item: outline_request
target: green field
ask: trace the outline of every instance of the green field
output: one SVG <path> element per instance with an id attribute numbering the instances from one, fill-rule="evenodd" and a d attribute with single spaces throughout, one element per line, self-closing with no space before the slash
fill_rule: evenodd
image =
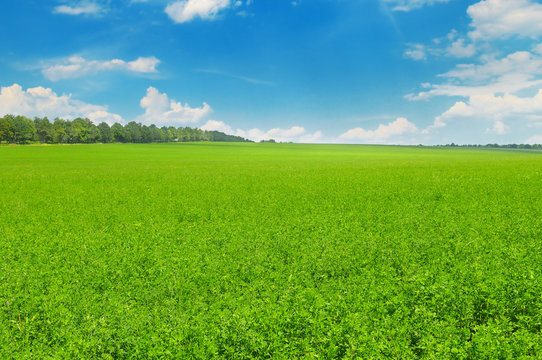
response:
<path id="1" fill-rule="evenodd" d="M 542 359 L 542 156 L 541 152 L 437 148 L 336 145 L 186 143 L 182 144 L 15 146 L 0 146 L 0 359 L 147 359 L 350 358 L 373 359 Z"/>

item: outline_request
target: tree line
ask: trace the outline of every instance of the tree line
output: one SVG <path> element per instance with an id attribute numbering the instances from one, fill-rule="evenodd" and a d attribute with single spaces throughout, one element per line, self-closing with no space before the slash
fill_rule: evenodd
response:
<path id="1" fill-rule="evenodd" d="M 453 143 L 449 144 L 443 145 L 436 145 L 439 146 L 453 147 L 486 148 L 494 148 L 517 149 L 542 149 L 542 144 L 497 144 L 497 143 L 481 145 L 477 144 L 464 144 L 460 145 Z"/>
<path id="2" fill-rule="evenodd" d="M 55 144 L 92 143 L 110 143 L 114 142 L 131 143 L 174 142 L 203 141 L 236 142 L 252 142 L 247 139 L 238 136 L 228 135 L 222 132 L 202 130 L 198 128 L 165 126 L 159 127 L 153 124 L 149 126 L 133 121 L 123 125 L 116 123 L 111 126 L 104 122 L 96 125 L 87 118 L 77 118 L 71 121 L 56 117 L 52 123 L 47 117 L 35 117 L 33 120 L 24 116 L 6 115 L 0 118 L 0 142 L 23 144 L 35 142 Z"/>

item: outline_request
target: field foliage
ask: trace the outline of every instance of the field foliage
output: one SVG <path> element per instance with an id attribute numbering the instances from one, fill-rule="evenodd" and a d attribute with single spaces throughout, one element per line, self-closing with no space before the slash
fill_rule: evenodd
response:
<path id="1" fill-rule="evenodd" d="M 125 359 L 253 358 L 472 359 L 538 359 L 542 357 L 542 153 L 530 151 L 331 145 L 186 143 L 182 144 L 137 144 L 26 146 L 0 146 L 0 359 Z"/>

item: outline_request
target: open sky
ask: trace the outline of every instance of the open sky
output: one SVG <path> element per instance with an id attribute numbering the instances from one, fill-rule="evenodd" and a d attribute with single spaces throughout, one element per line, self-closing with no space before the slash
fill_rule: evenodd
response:
<path id="1" fill-rule="evenodd" d="M 535 0 L 190 0 L 4 0 L 0 6 L 0 20 L 4 30 L 0 34 L 0 116 L 7 114 L 71 118 L 83 116 L 95 122 L 124 123 L 135 120 L 144 124 L 187 126 L 218 130 L 258 140 L 272 138 L 281 141 L 403 144 L 488 143 L 542 143 L 542 3 Z"/>

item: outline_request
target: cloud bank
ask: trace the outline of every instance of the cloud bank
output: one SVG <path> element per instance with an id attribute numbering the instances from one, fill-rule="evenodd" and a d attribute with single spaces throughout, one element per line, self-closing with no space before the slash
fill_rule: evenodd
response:
<path id="1" fill-rule="evenodd" d="M 298 126 L 293 126 L 287 129 L 279 128 L 273 128 L 268 130 L 264 130 L 257 128 L 253 128 L 248 130 L 238 129 L 234 129 L 229 125 L 221 121 L 209 120 L 200 128 L 204 130 L 214 130 L 223 132 L 227 134 L 239 136 L 258 142 L 264 140 L 268 140 L 272 139 L 279 142 L 289 142 L 312 143 L 321 142 L 324 136 L 320 130 L 313 133 L 309 133 L 304 127 Z"/>
<path id="2" fill-rule="evenodd" d="M 429 134 L 437 129 L 446 127 L 450 122 L 462 119 L 470 119 L 474 122 L 486 122 L 488 127 L 485 132 L 500 135 L 508 134 L 511 130 L 521 127 L 528 127 L 539 118 L 542 111 L 542 45 L 537 45 L 530 51 L 518 51 L 500 58 L 487 58 L 481 64 L 459 64 L 453 69 L 438 76 L 445 81 L 435 84 L 423 84 L 425 90 L 415 94 L 410 94 L 406 97 L 411 100 L 427 100 L 435 96 L 462 97 L 466 100 L 456 101 L 450 108 L 435 118 L 433 124 L 424 130 L 424 134 Z"/>
<path id="3" fill-rule="evenodd" d="M 0 116 L 7 114 L 25 115 L 31 117 L 44 117 L 72 119 L 78 117 L 85 117 L 97 124 L 103 121 L 110 124 L 117 122 L 124 123 L 125 121 L 120 115 L 109 112 L 107 106 L 94 105 L 73 99 L 71 95 L 58 95 L 50 88 L 39 87 L 29 88 L 25 91 L 19 84 L 13 84 L 12 86 L 2 87 L 0 94 Z M 145 95 L 139 103 L 146 112 L 133 119 L 148 125 L 153 124 L 161 126 L 166 125 L 173 125 L 177 126 L 198 123 L 212 112 L 211 107 L 205 103 L 200 107 L 193 108 L 188 105 L 169 99 L 166 93 L 160 93 L 155 87 L 149 87 Z"/>
<path id="4" fill-rule="evenodd" d="M 405 118 L 399 117 L 394 121 L 387 124 L 380 124 L 376 129 L 372 130 L 365 129 L 360 127 L 351 129 L 340 135 L 340 139 L 344 141 L 377 144 L 408 144 L 415 143 L 413 136 L 419 134 L 419 129 Z"/>
<path id="5" fill-rule="evenodd" d="M 19 84 L 14 84 L 0 89 L 0 117 L 8 114 L 43 117 L 47 116 L 53 118 L 57 117 L 67 119 L 73 119 L 79 117 L 84 117 L 88 118 L 96 124 L 103 121 L 110 124 L 117 122 L 123 122 L 123 118 L 120 115 L 109 112 L 106 106 L 88 104 L 78 100 L 72 99 L 71 95 L 58 95 L 49 88 L 39 87 L 29 88 L 25 91 Z"/>
<path id="6" fill-rule="evenodd" d="M 462 35 L 454 29 L 445 38 L 433 40 L 433 46 L 426 46 L 419 44 L 410 44 L 404 56 L 417 60 L 427 60 L 427 54 L 436 55 L 444 55 L 457 58 L 473 58 L 478 54 L 478 59 L 457 65 L 448 71 L 437 76 L 437 80 L 432 83 L 422 83 L 420 92 L 406 95 L 407 99 L 414 101 L 429 100 L 437 96 L 454 98 L 452 105 L 438 116 L 434 117 L 432 124 L 422 130 L 422 134 L 428 136 L 445 133 L 442 129 L 454 124 L 454 129 L 446 130 L 446 134 L 451 134 L 461 127 L 470 133 L 491 135 L 493 140 L 510 133 L 506 138 L 529 142 L 539 139 L 538 135 L 531 135 L 542 119 L 542 44 L 539 39 L 542 35 L 542 4 L 533 0 L 482 0 L 468 7 L 467 15 L 471 18 L 467 34 Z M 512 51 L 502 54 L 503 49 L 514 48 L 513 45 L 525 46 L 530 43 L 531 48 L 527 50 Z M 506 39 L 508 47 L 501 46 Z"/>
<path id="7" fill-rule="evenodd" d="M 472 21 L 470 26 L 474 29 L 468 35 L 473 39 L 480 40 L 505 39 L 513 36 L 528 37 L 536 37 L 542 35 L 542 4 L 528 0 L 484 0 L 468 7 L 467 14 L 471 17 Z"/>

